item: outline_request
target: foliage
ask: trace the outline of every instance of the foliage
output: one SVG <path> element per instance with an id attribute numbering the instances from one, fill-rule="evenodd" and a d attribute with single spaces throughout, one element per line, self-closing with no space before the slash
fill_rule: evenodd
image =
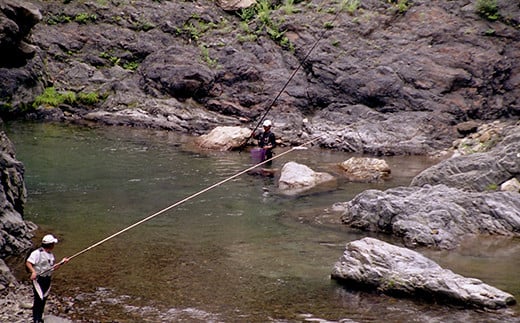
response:
<path id="1" fill-rule="evenodd" d="M 41 105 L 55 107 L 65 102 L 65 96 L 62 94 L 56 91 L 57 90 L 53 87 L 47 87 L 49 88 L 45 88 L 43 93 L 37 97 L 35 98 L 34 105 L 36 107 Z M 69 94 L 68 97 L 70 101 L 71 96 Z"/>
<path id="2" fill-rule="evenodd" d="M 483 17 L 488 20 L 493 21 L 494 21 L 500 18 L 500 15 L 498 11 L 498 7 L 497 0 L 477 0 L 475 8 L 476 8 L 476 12 L 482 17 Z"/>
<path id="3" fill-rule="evenodd" d="M 284 5 L 282 6 L 277 6 L 268 0 L 259 0 L 256 4 L 248 8 L 243 9 L 238 12 L 239 17 L 242 19 L 243 23 L 241 24 L 242 30 L 246 32 L 249 36 L 238 36 L 238 41 L 256 40 L 258 35 L 267 34 L 272 40 L 276 42 L 282 47 L 291 51 L 293 51 L 294 47 L 285 35 L 285 31 L 279 28 L 283 18 L 277 20 L 272 17 L 273 10 L 283 9 L 286 14 L 289 14 L 295 12 L 294 4 L 298 1 L 292 0 L 285 0 Z M 255 27 L 252 31 L 249 27 L 250 25 L 254 25 Z"/>
<path id="4" fill-rule="evenodd" d="M 284 3 L 284 4 L 281 8 L 285 13 L 285 14 L 289 15 L 295 13 L 296 11 L 294 4 L 294 0 L 285 0 Z"/>
<path id="5" fill-rule="evenodd" d="M 175 33 L 180 36 L 185 36 L 190 41 L 197 41 L 209 30 L 218 28 L 219 26 L 212 22 L 207 22 L 197 15 L 192 15 L 183 25 L 181 28 L 177 27 Z M 225 27 L 227 21 L 223 18 L 220 22 L 221 26 L 219 27 L 223 28 Z"/>
<path id="6" fill-rule="evenodd" d="M 85 93 L 80 92 L 78 95 L 78 101 L 81 103 L 88 105 L 94 105 L 98 103 L 100 101 L 99 96 L 98 94 L 93 92 Z"/>
<path id="7" fill-rule="evenodd" d="M 102 52 L 100 55 L 100 58 L 103 58 L 108 60 L 113 66 L 119 65 L 121 59 L 119 57 L 112 55 L 111 54 L 106 52 Z"/>
<path id="8" fill-rule="evenodd" d="M 210 58 L 208 46 L 204 45 L 199 46 L 199 47 L 201 51 L 201 57 L 202 61 L 209 65 L 207 66 L 213 67 L 217 67 L 218 65 L 218 60 Z"/>
<path id="9" fill-rule="evenodd" d="M 393 4 L 399 13 L 404 13 L 409 9 L 411 5 L 408 1 L 409 0 L 386 0 L 389 2 L 387 3 Z"/>
<path id="10" fill-rule="evenodd" d="M 79 103 L 88 105 L 92 105 L 97 104 L 100 100 L 98 94 L 93 92 L 85 93 L 81 92 L 77 94 L 71 91 L 65 91 L 59 92 L 53 87 L 47 87 L 42 94 L 37 97 L 33 103 L 33 107 L 43 106 L 52 107 L 56 107 L 61 104 L 66 103 L 72 105 Z"/>
<path id="11" fill-rule="evenodd" d="M 494 191 L 498 190 L 499 187 L 498 184 L 492 183 L 488 185 L 485 189 L 488 191 Z"/>
<path id="12" fill-rule="evenodd" d="M 358 0 L 341 0 L 340 6 L 340 10 L 343 11 L 345 11 L 351 15 L 355 13 L 359 7 L 360 5 L 360 1 Z"/>
<path id="13" fill-rule="evenodd" d="M 139 68 L 139 63 L 134 61 L 129 62 L 125 63 L 124 63 L 122 67 L 125 69 L 133 71 L 137 70 L 138 66 Z"/>
<path id="14" fill-rule="evenodd" d="M 54 25 L 68 23 L 72 20 L 71 17 L 64 14 L 60 14 L 56 15 L 52 15 L 48 17 L 45 21 L 47 25 Z"/>
<path id="15" fill-rule="evenodd" d="M 93 22 L 97 20 L 97 15 L 93 14 L 83 13 L 79 13 L 74 17 L 74 21 L 80 24 L 86 24 L 90 22 Z"/>
<path id="16" fill-rule="evenodd" d="M 153 23 L 145 21 L 134 21 L 132 25 L 133 29 L 139 31 L 143 31 L 145 32 L 150 30 L 156 28 L 156 27 Z"/>
<path id="17" fill-rule="evenodd" d="M 334 27 L 333 23 L 331 22 L 325 22 L 323 25 L 325 29 L 333 29 Z"/>

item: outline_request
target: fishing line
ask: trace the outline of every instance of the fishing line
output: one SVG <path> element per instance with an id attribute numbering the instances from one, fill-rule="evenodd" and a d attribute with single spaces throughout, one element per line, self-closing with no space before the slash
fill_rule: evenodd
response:
<path id="1" fill-rule="evenodd" d="M 296 146 L 271 158 L 257 164 L 239 172 L 206 188 L 199 191 L 161 210 L 156 212 L 141 220 L 99 241 L 67 258 L 69 261 L 118 236 L 125 232 L 130 230 L 154 218 L 159 215 L 168 211 L 190 200 L 227 182 L 242 175 L 255 168 L 268 162 L 285 155 L 295 150 L 301 149 L 324 136 L 325 135 L 320 135 L 298 146 Z M 39 274 L 39 275 L 43 275 L 53 270 L 66 262 L 61 261 L 49 269 Z"/>
<path id="2" fill-rule="evenodd" d="M 250 135 L 246 140 L 240 147 L 240 152 L 244 146 L 246 146 L 249 141 L 253 136 L 256 131 L 278 99 L 292 80 L 296 74 L 300 69 L 306 61 L 312 52 L 317 46 L 318 44 L 323 38 L 327 30 L 325 29 L 318 38 L 299 64 L 296 69 L 292 72 L 290 76 L 281 89 L 272 101 L 268 107 L 266 111 L 253 129 Z M 333 19 L 330 23 L 333 24 L 336 20 L 339 15 L 342 11 L 342 8 L 339 8 L 336 13 Z"/>

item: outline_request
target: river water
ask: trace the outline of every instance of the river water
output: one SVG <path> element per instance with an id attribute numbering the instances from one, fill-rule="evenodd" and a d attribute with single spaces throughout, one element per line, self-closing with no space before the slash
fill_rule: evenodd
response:
<path id="1" fill-rule="evenodd" d="M 335 321 L 350 322 L 516 322 L 520 321 L 518 306 L 505 310 L 486 312 L 449 307 L 407 299 L 398 299 L 378 294 L 349 290 L 330 279 L 331 269 L 343 252 L 346 243 L 367 235 L 338 225 L 320 225 L 307 221 L 308 215 L 330 207 L 333 203 L 347 201 L 363 190 L 370 188 L 382 189 L 409 184 L 412 177 L 433 163 L 427 157 L 385 157 L 392 170 L 392 179 L 382 184 L 355 184 L 339 180 L 337 189 L 299 197 L 282 197 L 276 191 L 276 179 L 244 174 L 188 201 L 78 256 L 54 274 L 53 294 L 63 299 L 62 315 L 83 322 L 268 322 Z M 57 258 L 72 255 L 124 228 L 251 166 L 250 155 L 245 152 L 201 152 L 191 148 L 191 138 L 171 132 L 113 127 L 95 128 L 23 122 L 7 124 L 4 128 L 16 147 L 17 159 L 25 164 L 28 195 L 24 218 L 39 224 L 41 234 L 51 232 L 61 239 L 55 251 Z M 420 250 L 441 265 L 463 275 L 481 279 L 520 298 L 520 241 L 512 239 L 480 239 L 469 243 L 454 251 Z M 352 155 L 313 148 L 294 151 L 274 161 L 273 167 L 278 168 L 288 161 L 302 162 L 315 170 L 333 172 L 335 163 L 348 159 Z M 392 242 L 389 237 L 378 238 Z"/>

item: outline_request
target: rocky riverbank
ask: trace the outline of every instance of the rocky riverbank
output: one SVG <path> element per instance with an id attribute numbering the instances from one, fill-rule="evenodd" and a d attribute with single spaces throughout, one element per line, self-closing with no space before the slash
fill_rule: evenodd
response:
<path id="1" fill-rule="evenodd" d="M 82 1 L 29 1 L 1 0 L 0 5 L 0 103 L 2 117 L 156 128 L 199 135 L 206 134 L 217 125 L 253 127 L 268 110 L 281 144 L 294 145 L 319 136 L 318 146 L 327 148 L 376 155 L 411 154 L 435 154 L 449 149 L 454 141 L 461 156 L 474 146 L 478 153 L 449 159 L 415 177 L 412 186 L 385 191 L 368 191 L 333 208 L 343 210 L 342 223 L 364 230 L 383 232 L 401 237 L 407 246 L 425 245 L 431 247 L 454 248 L 466 234 L 519 234 L 518 193 L 493 192 L 507 181 L 519 178 L 518 120 L 520 109 L 520 6 L 509 1 L 497 1 L 496 9 L 479 7 L 476 1 L 369 1 L 339 9 L 336 2 L 298 2 L 292 6 L 276 3 L 266 7 L 240 8 L 226 6 L 226 1 Z M 25 201 L 24 170 L 7 138 L 2 134 L 2 180 L 0 224 L 0 257 L 21 252 L 31 245 L 33 225 L 22 220 Z M 15 316 L 24 314 L 26 287 L 16 284 L 5 269 L 0 285 L 8 300 L 20 298 L 11 308 Z M 477 137 L 479 127 L 496 120 L 507 121 L 510 130 L 497 138 L 491 133 Z M 301 63 L 301 68 L 275 102 L 274 98 Z M 469 211 L 482 216 L 462 221 Z"/>

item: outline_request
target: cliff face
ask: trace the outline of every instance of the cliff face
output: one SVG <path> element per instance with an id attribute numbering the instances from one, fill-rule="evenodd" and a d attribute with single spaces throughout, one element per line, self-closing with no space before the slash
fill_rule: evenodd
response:
<path id="1" fill-rule="evenodd" d="M 11 254 L 17 254 L 31 246 L 32 231 L 34 227 L 24 221 L 22 217 L 24 204 L 26 200 L 26 190 L 24 180 L 24 169 L 23 164 L 16 159 L 12 144 L 3 132 L 0 132 L 0 259 Z"/>
<path id="2" fill-rule="evenodd" d="M 518 2 L 499 0 L 496 7 L 482 7 L 482 1 L 344 1 L 341 9 L 335 1 L 298 1 L 293 5 L 270 4 L 236 10 L 224 1 L 30 1 L 28 9 L 11 9 L 26 6 L 10 0 L 2 0 L 3 30 L 21 30 L 5 48 L 17 51 L 29 44 L 36 54 L 23 57 L 24 64 L 0 63 L 0 105 L 11 114 L 30 104 L 43 89 L 52 87 L 59 92 L 69 91 L 75 98 L 61 101 L 50 91 L 55 100 L 40 101 L 41 107 L 51 104 L 59 107 L 50 110 L 41 108 L 31 117 L 153 127 L 199 134 L 206 133 L 217 125 L 254 125 L 270 105 L 298 66 L 303 64 L 273 105 L 268 117 L 274 120 L 278 135 L 286 143 L 300 143 L 322 134 L 320 145 L 334 149 L 379 154 L 422 154 L 449 147 L 457 136 L 456 125 L 469 120 L 519 119 L 520 111 L 520 10 Z M 32 33 L 26 32 L 32 23 Z"/>

